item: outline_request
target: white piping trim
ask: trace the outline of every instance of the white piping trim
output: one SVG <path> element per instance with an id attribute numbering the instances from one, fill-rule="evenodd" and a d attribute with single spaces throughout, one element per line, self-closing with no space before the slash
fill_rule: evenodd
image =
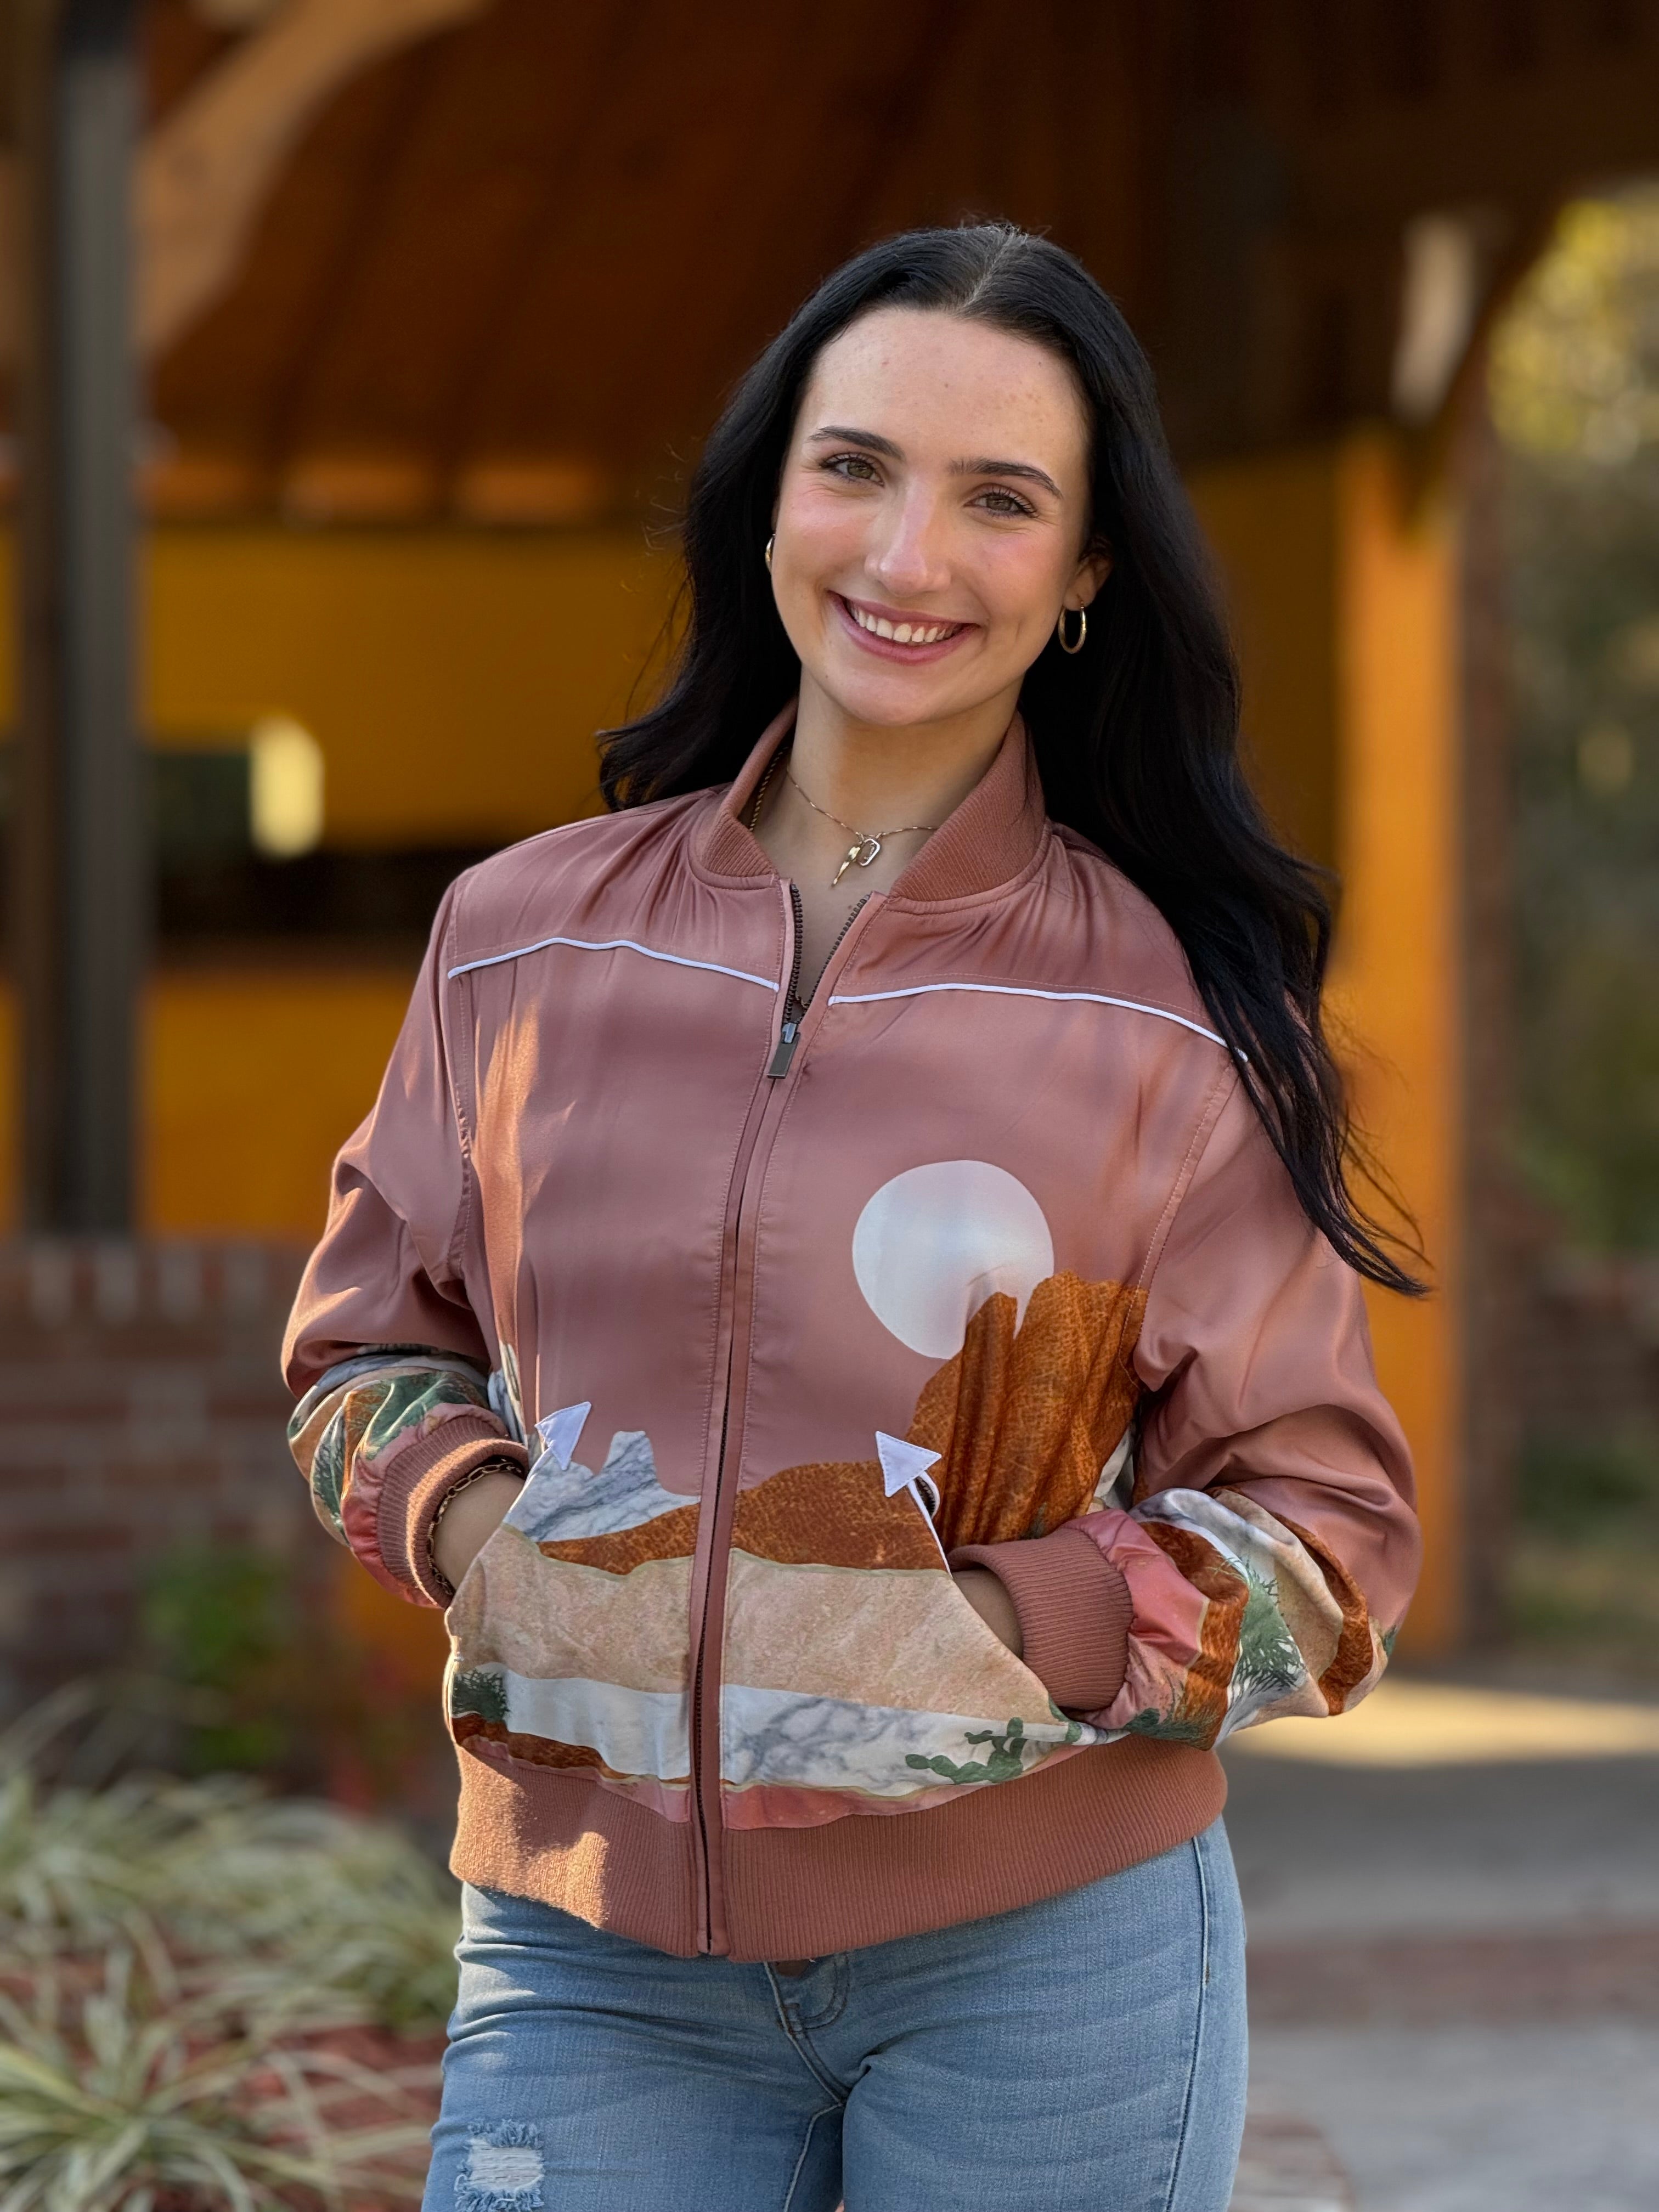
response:
<path id="1" fill-rule="evenodd" d="M 1110 995 L 1081 992 L 1049 991 L 1033 988 L 993 985 L 964 981 L 933 983 L 881 992 L 832 995 L 827 1003 L 831 1006 L 869 1003 L 951 991 L 1032 998 L 1054 1001 L 1094 1003 L 1144 1013 L 1176 1024 L 1224 1048 L 1224 1039 L 1200 1024 L 1163 1008 Z"/>
<path id="2" fill-rule="evenodd" d="M 695 960 L 654 949 L 629 939 L 592 941 L 554 935 L 504 953 L 459 964 L 447 970 L 449 981 L 474 970 L 511 961 L 554 945 L 587 950 L 629 949 L 654 961 L 720 974 L 763 987 L 776 994 L 781 985 L 769 978 L 718 963 Z"/>

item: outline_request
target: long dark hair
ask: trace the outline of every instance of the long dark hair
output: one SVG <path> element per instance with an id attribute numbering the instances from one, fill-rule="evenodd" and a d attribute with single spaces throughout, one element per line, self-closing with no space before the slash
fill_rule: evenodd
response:
<path id="1" fill-rule="evenodd" d="M 1347 1176 L 1353 1152 L 1342 1084 L 1321 1026 L 1321 993 L 1330 941 L 1330 909 L 1320 873 L 1276 842 L 1246 781 L 1238 756 L 1238 673 L 1200 534 L 1162 431 L 1150 368 L 1126 321 L 1081 264 L 1052 243 L 1005 224 L 908 232 L 869 248 L 829 276 L 750 369 L 709 436 L 691 482 L 683 523 L 686 617 L 666 692 L 651 711 L 602 737 L 602 789 L 612 808 L 678 794 L 732 780 L 764 726 L 799 687 L 799 665 L 779 617 L 760 556 L 801 396 L 820 351 L 862 314 L 884 306 L 951 312 L 1036 341 L 1070 364 L 1091 416 L 1091 535 L 1112 552 L 1111 575 L 1091 605 L 1083 652 L 1067 659 L 1052 639 L 1025 677 L 1021 696 L 1051 817 L 1087 837 L 1154 902 L 1181 941 L 1196 984 L 1310 1220 L 1360 1274 L 1397 1291 L 1422 1288 L 1388 1249 L 1398 1241 L 1356 1202 Z"/>

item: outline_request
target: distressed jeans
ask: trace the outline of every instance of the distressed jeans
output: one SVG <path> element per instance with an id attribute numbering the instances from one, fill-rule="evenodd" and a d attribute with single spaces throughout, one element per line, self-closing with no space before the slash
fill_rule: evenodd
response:
<path id="1" fill-rule="evenodd" d="M 1190 1843 L 1091 1885 L 993 1917 L 823 1958 L 797 1975 L 720 1958 L 676 1959 L 531 1901 L 469 1888 L 426 2212 L 830 2212 L 842 2199 L 850 2212 L 1227 2212 L 1243 2122 L 1247 2073 L 1243 1919 L 1225 1832 L 1219 1822 Z"/>

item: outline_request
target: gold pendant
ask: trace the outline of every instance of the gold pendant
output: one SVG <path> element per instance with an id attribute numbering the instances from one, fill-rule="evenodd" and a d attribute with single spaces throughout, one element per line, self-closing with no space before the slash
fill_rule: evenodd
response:
<path id="1" fill-rule="evenodd" d="M 882 844 L 880 837 L 873 835 L 865 836 L 851 847 L 832 881 L 831 888 L 837 887 L 848 869 L 855 864 L 866 869 L 881 853 Z"/>

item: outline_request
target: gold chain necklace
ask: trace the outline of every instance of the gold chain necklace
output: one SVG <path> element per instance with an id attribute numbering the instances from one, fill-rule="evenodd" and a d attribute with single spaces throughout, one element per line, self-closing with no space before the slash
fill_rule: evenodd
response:
<path id="1" fill-rule="evenodd" d="M 866 833 L 834 815 L 811 799 L 787 766 L 783 769 L 786 779 L 811 809 L 850 835 L 854 840 L 831 882 L 831 888 L 836 887 L 852 865 L 867 868 L 881 853 L 884 840 L 893 836 L 913 834 L 933 834 L 936 825 L 905 825 L 887 829 L 877 833 Z"/>

